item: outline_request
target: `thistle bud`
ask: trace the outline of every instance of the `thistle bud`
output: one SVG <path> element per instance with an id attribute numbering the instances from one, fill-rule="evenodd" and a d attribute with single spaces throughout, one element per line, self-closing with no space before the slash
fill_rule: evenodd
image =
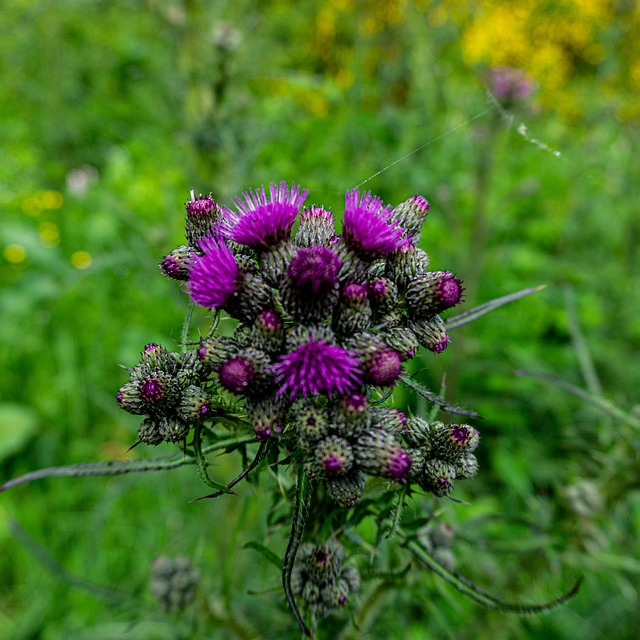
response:
<path id="1" fill-rule="evenodd" d="M 298 249 L 287 270 L 287 277 L 281 289 L 282 302 L 286 310 L 297 319 L 304 322 L 322 321 L 332 313 L 338 298 L 338 274 L 342 263 L 338 257 L 331 249 L 321 246 L 310 246 L 312 247 Z"/>
<path id="2" fill-rule="evenodd" d="M 409 281 L 405 294 L 405 299 L 408 307 L 418 318 L 430 318 L 462 302 L 462 281 L 449 272 L 445 271 L 435 271 L 418 275 Z"/>
<path id="3" fill-rule="evenodd" d="M 415 356 L 419 346 L 415 333 L 408 328 L 404 327 L 395 327 L 384 330 L 380 335 L 385 344 L 386 344 L 400 355 L 402 361 L 408 360 Z"/>
<path id="4" fill-rule="evenodd" d="M 119 390 L 116 396 L 116 400 L 121 408 L 130 413 L 136 415 L 140 415 L 146 412 L 145 404 L 140 396 L 138 389 L 138 385 L 130 382 L 123 385 Z"/>
<path id="5" fill-rule="evenodd" d="M 400 354 L 392 348 L 379 344 L 364 348 L 362 357 L 364 374 L 364 381 L 372 385 L 381 387 L 393 385 L 397 380 L 401 374 L 402 368 L 401 364 L 402 360 Z"/>
<path id="6" fill-rule="evenodd" d="M 352 283 L 344 286 L 342 290 L 337 311 L 334 315 L 333 327 L 336 332 L 343 335 L 351 335 L 354 333 L 366 330 L 370 326 L 372 312 L 368 297 L 367 286 L 353 283 Z"/>
<path id="7" fill-rule="evenodd" d="M 339 478 L 325 481 L 324 485 L 328 495 L 337 505 L 343 508 L 347 508 L 354 505 L 360 498 L 364 492 L 365 480 L 364 476 L 359 470 L 353 469 L 349 473 Z"/>
<path id="8" fill-rule="evenodd" d="M 316 402 L 315 398 L 304 398 L 295 402 L 291 410 L 291 417 L 294 424 L 298 431 L 298 442 L 300 447 L 304 450 L 310 450 L 315 447 L 317 443 L 328 435 L 329 429 L 327 410 Z"/>
<path id="9" fill-rule="evenodd" d="M 155 446 L 162 442 L 163 439 L 159 431 L 159 423 L 151 418 L 145 418 L 140 425 L 138 429 L 138 436 L 139 440 L 146 444 Z"/>
<path id="10" fill-rule="evenodd" d="M 187 281 L 189 278 L 190 267 L 196 254 L 193 248 L 189 246 L 183 245 L 175 249 L 165 256 L 159 264 L 160 271 L 166 276 L 178 281 Z"/>
<path id="11" fill-rule="evenodd" d="M 180 400 L 177 406 L 177 416 L 189 424 L 208 418 L 211 413 L 211 407 L 208 395 L 200 386 L 190 385 L 183 390 Z"/>
<path id="12" fill-rule="evenodd" d="M 347 474 L 353 465 L 354 460 L 354 456 L 352 448 L 348 441 L 337 436 L 329 436 L 319 442 L 314 451 L 314 458 L 311 464 L 311 473 L 315 476 L 332 479 L 339 478 Z"/>
<path id="13" fill-rule="evenodd" d="M 236 288 L 236 292 L 228 300 L 224 305 L 224 309 L 229 315 L 242 321 L 243 322 L 252 323 L 262 311 L 273 307 L 272 289 L 261 275 L 255 274 L 241 269 L 235 282 Z"/>
<path id="14" fill-rule="evenodd" d="M 418 243 L 420 236 L 421 230 L 430 208 L 428 201 L 422 196 L 416 195 L 395 207 L 391 214 L 391 219 L 397 222 L 399 226 L 405 229 L 409 237 L 414 245 Z"/>
<path id="15" fill-rule="evenodd" d="M 420 485 L 422 488 L 431 492 L 438 497 L 442 497 L 449 494 L 453 488 L 454 481 L 456 478 L 456 471 L 454 466 L 442 460 L 436 459 L 426 460 L 424 465 Z"/>
<path id="16" fill-rule="evenodd" d="M 261 441 L 276 437 L 283 431 L 285 420 L 283 403 L 279 400 L 271 396 L 266 396 L 256 400 L 249 398 L 245 404 L 247 414 L 252 423 L 257 438 Z"/>
<path id="17" fill-rule="evenodd" d="M 396 435 L 404 431 L 407 421 L 406 416 L 400 411 L 393 407 L 381 406 L 372 407 L 370 412 L 371 416 L 371 426 L 377 429 L 381 429 L 392 434 Z"/>
<path id="18" fill-rule="evenodd" d="M 190 428 L 188 424 L 182 420 L 176 417 L 162 417 L 159 423 L 158 432 L 162 440 L 174 443 L 182 441 L 187 437 Z"/>
<path id="19" fill-rule="evenodd" d="M 266 309 L 260 313 L 250 331 L 248 343 L 267 353 L 274 353 L 280 351 L 282 347 L 284 338 L 284 325 L 280 314 L 275 309 Z"/>
<path id="20" fill-rule="evenodd" d="M 407 240 L 387 260 L 386 276 L 394 282 L 400 291 L 404 291 L 411 280 L 417 276 L 427 272 L 429 261 L 429 255 L 424 251 L 414 246 L 411 241 Z"/>
<path id="21" fill-rule="evenodd" d="M 197 353 L 199 358 L 202 363 L 211 369 L 216 369 L 225 362 L 238 353 L 238 345 L 234 338 L 226 336 L 218 336 L 202 341 Z"/>
<path id="22" fill-rule="evenodd" d="M 140 381 L 138 385 L 138 392 L 148 412 L 155 415 L 162 415 L 174 407 L 179 399 L 180 391 L 180 385 L 175 377 L 162 371 L 158 371 Z"/>
<path id="23" fill-rule="evenodd" d="M 404 439 L 410 446 L 422 449 L 423 451 L 430 452 L 432 447 L 431 427 L 427 421 L 417 416 L 412 416 L 408 419 L 402 434 Z"/>
<path id="24" fill-rule="evenodd" d="M 369 401 L 366 395 L 360 392 L 353 392 L 342 397 L 331 405 L 331 422 L 334 429 L 341 435 L 347 437 L 357 437 L 364 429 L 368 427 L 370 422 Z"/>
<path id="25" fill-rule="evenodd" d="M 297 246 L 306 248 L 315 245 L 327 246 L 335 236 L 334 221 L 331 212 L 320 206 L 311 206 L 302 210 L 299 214 L 299 226 L 294 241 Z"/>
<path id="26" fill-rule="evenodd" d="M 260 253 L 259 258 L 260 272 L 269 286 L 278 289 L 280 288 L 285 280 L 289 265 L 296 254 L 297 247 L 289 240 L 285 240 Z"/>
<path id="27" fill-rule="evenodd" d="M 406 481 L 409 476 L 411 468 L 411 459 L 406 450 L 402 448 L 394 436 L 380 429 L 369 429 L 360 436 L 353 447 L 357 466 L 363 471 L 372 475 L 384 477 L 401 482 Z"/>
<path id="28" fill-rule="evenodd" d="M 247 348 L 241 351 L 235 356 L 222 364 L 217 370 L 220 383 L 225 389 L 235 394 L 260 394 L 266 389 L 273 376 L 268 368 L 270 361 L 265 353 L 256 349 Z"/>
<path id="29" fill-rule="evenodd" d="M 153 561 L 150 585 L 151 593 L 166 611 L 178 611 L 183 609 L 193 601 L 200 577 L 200 572 L 193 568 L 188 558 L 184 556 L 173 559 L 161 555 Z"/>
<path id="30" fill-rule="evenodd" d="M 191 189 L 191 199 L 185 203 L 186 209 L 186 234 L 188 244 L 194 247 L 198 247 L 198 241 L 208 235 L 212 232 L 216 221 L 220 214 L 220 208 L 211 195 L 204 196 L 201 194 L 195 197 L 195 192 Z"/>
<path id="31" fill-rule="evenodd" d="M 344 557 L 344 547 L 332 539 L 323 544 L 316 547 L 309 554 L 306 559 L 306 567 L 310 580 L 317 584 L 324 584 L 336 582 L 340 574 Z"/>
<path id="32" fill-rule="evenodd" d="M 381 317 L 395 309 L 399 302 L 397 286 L 388 278 L 380 277 L 375 277 L 368 281 L 366 285 L 373 312 L 375 317 Z"/>
<path id="33" fill-rule="evenodd" d="M 476 456 L 472 454 L 468 454 L 455 461 L 454 465 L 456 472 L 456 477 L 462 479 L 466 479 L 476 476 L 479 466 Z"/>
<path id="34" fill-rule="evenodd" d="M 434 353 L 440 353 L 445 350 L 450 342 L 444 323 L 440 317 L 437 315 L 429 319 L 409 320 L 409 327 L 416 337 L 419 343 Z"/>
<path id="35" fill-rule="evenodd" d="M 455 424 L 445 425 L 439 422 L 432 424 L 431 432 L 433 447 L 433 452 L 435 456 L 446 460 L 454 464 L 459 459 L 474 451 L 478 445 L 479 441 L 479 432 L 474 428 L 468 425 L 461 425 Z"/>
<path id="36" fill-rule="evenodd" d="M 198 349 L 192 349 L 183 354 L 181 358 L 180 367 L 176 374 L 179 384 L 182 388 L 192 385 L 198 385 L 207 378 L 207 368 L 204 363 L 200 360 Z"/>

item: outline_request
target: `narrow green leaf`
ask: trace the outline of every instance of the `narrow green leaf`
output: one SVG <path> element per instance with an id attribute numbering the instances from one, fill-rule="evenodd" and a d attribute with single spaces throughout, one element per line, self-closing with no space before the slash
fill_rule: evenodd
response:
<path id="1" fill-rule="evenodd" d="M 555 375 L 541 372 L 536 372 L 517 370 L 513 373 L 520 376 L 535 378 L 541 380 L 573 395 L 593 406 L 602 413 L 621 421 L 635 429 L 640 429 L 640 419 L 631 414 L 624 411 L 606 399 L 588 392 L 563 380 Z"/>
<path id="2" fill-rule="evenodd" d="M 254 541 L 250 541 L 244 545 L 244 549 L 252 549 L 256 551 L 261 554 L 264 558 L 273 564 L 280 570 L 282 566 L 282 560 L 272 551 L 269 548 L 262 544 Z"/>
<path id="3" fill-rule="evenodd" d="M 447 329 L 455 329 L 467 324 L 488 313 L 504 305 L 517 300 L 531 294 L 544 289 L 547 285 L 542 285 L 535 287 L 526 289 L 489 301 L 462 313 L 444 320 Z"/>

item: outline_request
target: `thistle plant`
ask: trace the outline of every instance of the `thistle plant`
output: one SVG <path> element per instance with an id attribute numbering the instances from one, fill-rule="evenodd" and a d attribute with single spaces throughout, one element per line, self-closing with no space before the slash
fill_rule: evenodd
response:
<path id="1" fill-rule="evenodd" d="M 363 579 L 384 579 L 384 573 L 358 568 L 357 550 L 347 533 L 366 518 L 374 518 L 379 528 L 378 542 L 395 535 L 398 544 L 461 591 L 487 606 L 525 613 L 543 612 L 564 602 L 576 592 L 578 586 L 552 602 L 531 606 L 504 602 L 453 572 L 452 533 L 444 524 L 437 528 L 403 523 L 403 508 L 408 497 L 428 496 L 434 501 L 449 497 L 457 483 L 474 478 L 479 468 L 474 452 L 480 443 L 479 429 L 461 421 L 479 417 L 428 390 L 407 373 L 407 364 L 423 348 L 437 355 L 450 346 L 449 331 L 534 290 L 529 288 L 444 321 L 441 315 L 463 302 L 463 280 L 449 270 L 430 270 L 429 256 L 419 245 L 421 231 L 431 205 L 418 195 L 392 207 L 373 194 L 355 189 L 346 192 L 342 226 L 338 233 L 332 212 L 319 204 L 307 205 L 308 190 L 283 182 L 243 193 L 228 206 L 192 191 L 186 205 L 186 242 L 163 257 L 159 267 L 164 275 L 183 284 L 190 300 L 178 353 L 150 342 L 115 397 L 122 409 L 141 418 L 134 446 L 170 443 L 181 450 L 177 457 L 61 468 L 28 474 L 4 486 L 48 475 L 95 475 L 165 469 L 193 463 L 211 492 L 201 498 L 216 498 L 266 469 L 291 476 L 293 489 L 281 489 L 290 505 L 291 525 L 287 549 L 280 563 L 284 596 L 302 632 L 311 637 L 320 620 L 343 606 L 355 609 Z M 245 467 L 237 477 L 224 483 L 211 479 L 208 453 L 240 453 Z M 428 416 L 412 415 L 391 405 L 395 386 L 403 384 L 426 399 L 434 407 Z M 167 570 L 154 580 L 155 592 L 168 608 L 182 607 L 184 599 L 167 600 L 177 569 L 167 560 Z M 212 322 L 205 335 L 190 341 L 192 312 L 196 305 L 211 311 Z M 438 411 L 460 416 L 454 423 L 436 419 Z M 273 552 L 256 543 L 252 546 L 273 561 Z M 219 333 L 221 318 L 232 332 Z"/>

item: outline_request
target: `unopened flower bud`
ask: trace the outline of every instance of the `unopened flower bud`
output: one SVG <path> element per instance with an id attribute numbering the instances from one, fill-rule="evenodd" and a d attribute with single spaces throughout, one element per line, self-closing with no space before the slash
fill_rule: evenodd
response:
<path id="1" fill-rule="evenodd" d="M 204 365 L 214 370 L 238 353 L 239 350 L 237 342 L 232 337 L 226 336 L 216 336 L 203 341 L 202 342 L 197 352 L 199 358 Z"/>
<path id="2" fill-rule="evenodd" d="M 159 434 L 164 441 L 175 443 L 183 440 L 187 437 L 190 428 L 188 424 L 182 420 L 176 417 L 162 417 L 159 423 Z"/>
<path id="3" fill-rule="evenodd" d="M 190 424 L 208 418 L 211 413 L 211 407 L 208 395 L 200 386 L 190 385 L 182 391 L 181 397 L 176 409 L 178 417 Z"/>
<path id="4" fill-rule="evenodd" d="M 408 420 L 402 433 L 404 439 L 411 447 L 415 447 L 430 452 L 432 447 L 431 426 L 427 421 L 417 416 L 412 416 L 407 419 Z"/>
<path id="5" fill-rule="evenodd" d="M 331 480 L 326 480 L 324 484 L 328 494 L 335 503 L 342 508 L 346 508 L 354 505 L 359 500 L 363 493 L 365 484 L 365 479 L 363 474 L 357 469 L 352 469 L 349 473 L 339 478 Z"/>
<path id="6" fill-rule="evenodd" d="M 259 314 L 250 330 L 249 343 L 266 353 L 273 353 L 281 350 L 284 338 L 284 326 L 281 315 L 274 309 L 266 309 Z"/>
<path id="7" fill-rule="evenodd" d="M 338 307 L 334 315 L 333 327 L 336 332 L 342 335 L 351 335 L 354 333 L 366 330 L 370 326 L 372 312 L 370 304 L 368 300 L 368 294 L 366 285 L 352 283 L 344 286 L 342 290 Z"/>
<path id="8" fill-rule="evenodd" d="M 261 441 L 265 441 L 270 438 L 275 438 L 283 431 L 285 420 L 285 412 L 283 402 L 272 396 L 263 396 L 258 399 L 248 398 L 245 405 L 248 416 L 252 423 L 257 438 Z"/>
<path id="9" fill-rule="evenodd" d="M 446 271 L 435 271 L 418 275 L 409 281 L 405 294 L 405 300 L 410 310 L 416 317 L 428 319 L 462 302 L 462 281 L 451 273 Z"/>
<path id="10" fill-rule="evenodd" d="M 422 196 L 416 195 L 395 207 L 392 212 L 391 219 L 397 222 L 399 226 L 405 229 L 408 236 L 415 246 L 418 243 L 421 230 L 430 208 L 428 201 Z"/>
<path id="11" fill-rule="evenodd" d="M 190 268 L 195 255 L 194 248 L 184 245 L 175 249 L 165 256 L 159 264 L 159 268 L 164 275 L 175 280 L 181 281 L 185 281 L 189 280 Z"/>
<path id="12" fill-rule="evenodd" d="M 120 407 L 131 414 L 138 415 L 144 414 L 146 411 L 145 404 L 140 396 L 138 389 L 138 385 L 130 382 L 123 385 L 119 390 L 117 394 L 116 399 Z"/>
<path id="13" fill-rule="evenodd" d="M 396 435 L 404 431 L 407 423 L 407 418 L 403 413 L 394 407 L 382 406 L 372 407 L 370 412 L 371 416 L 371 426 L 377 429 L 381 429 L 392 434 Z"/>
<path id="14" fill-rule="evenodd" d="M 143 401 L 148 412 L 158 415 L 162 415 L 174 406 L 179 399 L 180 389 L 179 383 L 175 377 L 161 371 L 158 371 L 140 381 L 138 388 L 139 395 Z"/>
<path id="15" fill-rule="evenodd" d="M 296 245 L 300 247 L 309 247 L 316 245 L 327 246 L 331 240 L 335 237 L 334 220 L 331 212 L 320 206 L 311 206 L 302 210 L 299 214 L 299 226 L 294 239 Z"/>
<path id="16" fill-rule="evenodd" d="M 383 277 L 375 277 L 368 281 L 366 285 L 373 312 L 375 317 L 381 317 L 395 309 L 398 304 L 398 291 L 397 287 L 390 279 Z"/>
<path id="17" fill-rule="evenodd" d="M 200 576 L 200 572 L 193 568 L 188 558 L 184 556 L 174 559 L 164 556 L 160 556 L 153 561 L 150 585 L 151 593 L 167 611 L 180 611 L 193 601 Z"/>
<path id="18" fill-rule="evenodd" d="M 262 393 L 273 377 L 269 369 L 270 361 L 264 352 L 249 348 L 241 351 L 237 355 L 223 363 L 218 369 L 219 381 L 224 388 L 236 394 Z"/>
<path id="19" fill-rule="evenodd" d="M 399 290 L 403 292 L 413 278 L 426 272 L 429 264 L 429 257 L 427 253 L 421 249 L 414 246 L 410 240 L 406 239 L 401 246 L 390 256 L 387 262 L 386 276 L 396 284 Z"/>
<path id="20" fill-rule="evenodd" d="M 214 225 L 220 213 L 220 208 L 211 195 L 204 196 L 201 194 L 196 197 L 193 189 L 191 192 L 191 199 L 185 203 L 186 209 L 186 232 L 188 244 L 194 247 L 198 247 L 198 241 L 208 235 L 213 231 Z"/>
<path id="21" fill-rule="evenodd" d="M 162 442 L 163 439 L 159 431 L 159 423 L 155 420 L 151 418 L 145 418 L 140 425 L 138 429 L 138 437 L 143 443 L 154 446 Z"/>
<path id="22" fill-rule="evenodd" d="M 400 355 L 402 361 L 406 361 L 414 357 L 419 347 L 419 343 L 414 332 L 410 329 L 405 327 L 393 327 L 384 331 L 379 335 L 386 344 Z"/>
<path id="23" fill-rule="evenodd" d="M 446 349 L 450 341 L 445 325 L 440 317 L 437 315 L 429 319 L 409 320 L 409 327 L 416 337 L 419 343 L 434 353 L 440 353 Z"/>
<path id="24" fill-rule="evenodd" d="M 300 447 L 305 450 L 310 450 L 315 447 L 317 443 L 328 435 L 329 427 L 327 412 L 326 408 L 320 405 L 315 398 L 302 398 L 295 402 L 291 409 L 291 416 L 294 424 L 298 431 L 298 442 Z"/>
<path id="25" fill-rule="evenodd" d="M 339 478 L 347 474 L 353 465 L 354 455 L 351 446 L 348 441 L 337 436 L 329 436 L 319 442 L 314 451 L 314 459 L 311 466 L 311 471 L 313 475 L 331 479 Z"/>
<path id="26" fill-rule="evenodd" d="M 476 476 L 479 466 L 476 456 L 472 454 L 468 454 L 463 457 L 459 458 L 454 464 L 456 472 L 456 477 L 462 479 L 466 479 Z"/>
<path id="27" fill-rule="evenodd" d="M 331 422 L 335 430 L 341 435 L 347 437 L 355 437 L 368 427 L 370 422 L 369 403 L 367 396 L 363 393 L 359 392 L 352 392 L 341 397 L 331 405 Z"/>
<path id="28" fill-rule="evenodd" d="M 353 447 L 357 466 L 365 472 L 375 476 L 385 477 L 400 482 L 406 481 L 411 471 L 411 459 L 406 450 L 402 448 L 394 436 L 380 429 L 369 429 L 360 436 Z"/>
<path id="29" fill-rule="evenodd" d="M 449 494 L 453 488 L 456 472 L 455 467 L 445 461 L 437 459 L 426 460 L 424 466 L 420 485 L 422 488 L 431 492 L 438 497 L 442 497 Z"/>
<path id="30" fill-rule="evenodd" d="M 436 421 L 432 426 L 431 431 L 433 450 L 435 456 L 446 460 L 455 464 L 458 459 L 474 451 L 478 445 L 479 441 L 479 432 L 474 428 L 468 425 L 451 424 L 447 425 Z"/>

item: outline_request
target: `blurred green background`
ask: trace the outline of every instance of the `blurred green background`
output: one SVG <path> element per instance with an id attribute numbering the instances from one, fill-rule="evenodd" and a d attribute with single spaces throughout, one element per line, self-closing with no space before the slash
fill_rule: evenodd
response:
<path id="1" fill-rule="evenodd" d="M 11 0 L 0 7 L 0 481 L 45 466 L 166 453 L 170 450 L 125 452 L 136 437 L 137 420 L 118 409 L 113 396 L 126 377 L 119 364 L 133 366 L 147 341 L 175 347 L 186 307 L 185 292 L 159 274 L 156 262 L 183 240 L 183 204 L 191 187 L 227 202 L 230 197 L 269 181 L 292 180 L 311 190 L 308 201 L 332 206 L 339 215 L 346 189 L 361 184 L 394 205 L 419 192 L 432 202 L 421 245 L 430 253 L 433 269 L 451 269 L 467 283 L 466 308 L 524 288 L 546 283 L 546 289 L 455 331 L 446 353 L 424 354 L 413 370 L 433 390 L 447 374 L 447 398 L 481 413 L 480 474 L 454 494 L 470 504 L 438 502 L 444 520 L 456 526 L 458 570 L 509 600 L 549 600 L 585 574 L 582 592 L 568 605 L 544 617 L 525 619 L 481 609 L 418 566 L 396 589 L 383 592 L 359 632 L 342 631 L 344 638 L 632 638 L 640 624 L 638 596 L 640 506 L 638 457 L 640 317 L 640 3 L 632 0 L 505 1 L 371 0 L 226 0 Z M 166 474 L 33 482 L 0 495 L 0 637 L 16 639 L 101 638 L 299 638 L 284 604 L 277 571 L 243 544 L 256 539 L 282 554 L 288 532 L 271 526 L 266 505 L 249 485 L 215 503 L 186 504 L 204 490 L 193 468 Z M 161 614 L 147 590 L 150 562 L 159 554 L 188 555 L 203 574 L 199 598 L 186 614 Z M 506 108 L 489 96 L 486 71 L 500 64 L 522 68 L 537 84 L 533 96 Z M 551 384 L 513 374 L 517 370 L 551 373 L 586 393 L 582 400 Z M 212 468 L 216 479 L 232 478 L 240 461 L 223 459 Z M 409 393 L 397 391 L 397 404 L 425 410 Z"/>

